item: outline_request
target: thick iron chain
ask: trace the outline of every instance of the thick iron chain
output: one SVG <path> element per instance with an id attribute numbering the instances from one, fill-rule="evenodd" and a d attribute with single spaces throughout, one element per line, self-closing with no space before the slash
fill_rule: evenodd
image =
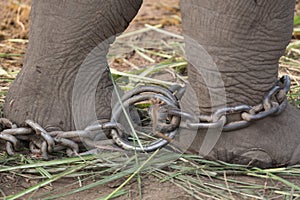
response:
<path id="1" fill-rule="evenodd" d="M 122 104 L 118 104 L 113 108 L 111 122 L 103 123 L 99 121 L 79 131 L 58 131 L 48 132 L 36 123 L 30 120 L 25 121 L 26 127 L 18 127 L 9 120 L 4 118 L 0 118 L 0 140 L 6 143 L 6 151 L 9 155 L 13 155 L 17 151 L 22 149 L 22 144 L 27 144 L 32 154 L 40 155 L 45 159 L 49 159 L 49 154 L 63 150 L 70 156 L 77 155 L 82 144 L 92 148 L 96 148 L 100 145 L 113 143 L 111 140 L 103 141 L 97 140 L 97 136 L 105 130 L 110 132 L 110 136 L 117 145 L 127 150 L 133 150 L 145 152 L 153 151 L 166 145 L 174 138 L 181 124 L 185 124 L 184 128 L 197 129 L 201 129 L 218 128 L 224 131 L 231 131 L 240 129 L 248 126 L 254 121 L 262 119 L 271 116 L 279 115 L 286 107 L 288 103 L 286 96 L 290 89 L 291 82 L 289 76 L 283 76 L 270 91 L 264 97 L 262 103 L 255 106 L 243 105 L 218 109 L 210 115 L 196 115 L 180 110 L 179 102 L 186 88 L 176 85 L 168 89 L 157 86 L 145 86 L 139 87 L 125 94 L 122 99 Z M 147 137 L 152 138 L 152 142 L 141 144 L 137 134 L 128 134 L 126 129 L 116 121 L 121 117 L 123 109 L 127 110 L 133 105 L 146 101 L 152 101 L 153 103 L 150 107 L 148 112 L 152 122 L 154 122 L 151 133 L 146 133 Z M 230 114 L 240 114 L 240 121 L 227 122 L 228 118 Z M 114 150 L 115 148 L 107 146 L 109 150 Z M 135 132 L 135 130 L 129 130 L 129 132 Z M 184 119 L 186 123 L 181 123 Z"/>
<path id="2" fill-rule="evenodd" d="M 254 121 L 260 120 L 270 116 L 275 116 L 281 114 L 285 109 L 288 103 L 287 96 L 288 91 L 289 93 L 291 82 L 290 77 L 285 75 L 277 81 L 276 85 L 264 96 L 262 103 L 255 106 L 241 105 L 233 107 L 229 107 L 218 109 L 211 115 L 201 115 L 196 117 L 189 113 L 186 113 L 179 110 L 169 110 L 170 114 L 180 116 L 187 118 L 190 121 L 186 123 L 188 128 L 195 129 L 221 128 L 225 132 L 232 131 L 244 128 L 250 125 Z M 227 122 L 228 116 L 232 114 L 240 114 L 240 121 Z"/>

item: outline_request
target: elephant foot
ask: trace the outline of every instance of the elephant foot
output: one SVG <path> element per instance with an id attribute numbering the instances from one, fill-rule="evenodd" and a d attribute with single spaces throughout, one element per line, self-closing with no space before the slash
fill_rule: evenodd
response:
<path id="1" fill-rule="evenodd" d="M 240 130 L 229 132 L 222 132 L 217 144 L 213 147 L 212 151 L 206 155 L 201 155 L 205 158 L 212 160 L 218 160 L 236 164 L 239 164 L 264 168 L 285 166 L 299 164 L 300 162 L 300 126 L 299 122 L 300 118 L 300 111 L 296 108 L 290 105 L 287 108 L 281 115 L 274 117 L 270 117 L 254 123 L 250 126 Z M 203 139 L 206 133 L 199 131 L 198 132 L 197 136 L 191 146 L 191 150 L 199 152 L 199 146 L 203 145 Z"/>

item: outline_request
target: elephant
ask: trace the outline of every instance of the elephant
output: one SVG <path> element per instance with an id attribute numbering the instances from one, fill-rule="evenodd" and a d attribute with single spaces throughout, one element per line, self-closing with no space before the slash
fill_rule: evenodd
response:
<path id="1" fill-rule="evenodd" d="M 111 114 L 111 96 L 113 87 L 107 67 L 106 55 L 116 36 L 124 32 L 137 13 L 143 2 L 142 0 L 89 0 L 83 1 L 49 0 L 33 0 L 32 5 L 29 44 L 23 67 L 9 90 L 4 107 L 4 116 L 21 126 L 26 119 L 32 119 L 44 127 L 46 131 L 61 130 L 65 131 L 83 128 L 89 124 L 94 117 L 103 121 L 109 121 Z M 197 97 L 199 110 L 203 113 L 209 114 L 220 107 L 229 106 L 247 105 L 254 106 L 260 103 L 265 94 L 272 89 L 277 80 L 278 72 L 278 62 L 291 38 L 295 0 L 181 0 L 181 8 L 186 54 L 189 64 L 188 71 L 189 81 Z M 300 163 L 300 138 L 298 134 L 300 113 L 295 107 L 288 105 L 285 111 L 280 115 L 263 119 L 255 122 L 250 126 L 237 131 L 223 132 L 213 149 L 204 157 L 209 159 L 263 167 L 268 167 L 292 165 Z M 198 129 L 198 134 L 188 149 L 197 153 L 204 139 L 205 131 Z M 205 76 L 216 71 L 221 81 L 210 80 Z M 96 116 L 90 117 L 81 117 L 95 109 Z M 201 61 L 203 51 L 210 57 Z M 233 115 L 230 120 L 240 119 L 240 115 Z M 74 107 L 80 110 L 74 115 Z M 83 97 L 82 101 L 76 101 L 78 97 Z M 81 104 L 85 104 L 84 109 L 80 108 Z M 89 95 L 92 89 L 95 95 Z M 212 98 L 217 100 L 212 103 Z"/>

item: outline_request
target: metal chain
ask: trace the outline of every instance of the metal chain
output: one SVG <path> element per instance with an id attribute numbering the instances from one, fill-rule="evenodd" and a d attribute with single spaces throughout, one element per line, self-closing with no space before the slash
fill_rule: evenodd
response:
<path id="1" fill-rule="evenodd" d="M 29 119 L 25 121 L 26 127 L 18 127 L 9 120 L 4 118 L 0 118 L 0 142 L 6 142 L 6 151 L 9 155 L 13 155 L 17 151 L 21 151 L 24 146 L 28 148 L 33 154 L 42 156 L 45 159 L 49 159 L 49 154 L 60 151 L 65 150 L 68 156 L 73 156 L 78 154 L 81 146 L 85 145 L 91 148 L 105 147 L 109 150 L 116 149 L 106 145 L 114 143 L 126 150 L 133 150 L 145 152 L 153 151 L 166 145 L 173 140 L 182 122 L 185 120 L 186 124 L 185 128 L 194 129 L 202 129 L 217 128 L 226 131 L 232 131 L 247 127 L 254 121 L 268 117 L 278 115 L 283 112 L 287 105 L 287 93 L 289 92 L 291 83 L 289 76 L 283 76 L 270 91 L 264 97 L 262 103 L 255 106 L 243 105 L 218 109 L 210 115 L 200 115 L 195 117 L 192 113 L 185 112 L 180 109 L 179 102 L 185 91 L 185 87 L 175 85 L 168 89 L 157 86 L 142 86 L 126 93 L 122 99 L 122 104 L 118 104 L 113 108 L 111 122 L 103 123 L 98 121 L 87 127 L 83 130 L 75 131 L 56 131 L 48 132 L 38 124 Z M 128 131 L 118 121 L 122 117 L 123 109 L 128 110 L 132 106 L 140 103 L 152 101 L 152 105 L 148 109 L 149 116 L 152 122 L 152 131 L 144 132 L 145 127 L 139 125 L 135 127 L 127 126 L 132 128 Z M 103 136 L 103 131 L 110 131 L 109 137 L 113 140 L 102 141 L 98 137 L 102 134 Z M 228 122 L 228 116 L 233 114 L 239 114 L 241 120 L 238 121 Z M 145 142 L 141 143 L 142 138 Z M 131 131 L 131 134 L 126 133 Z"/>
<path id="2" fill-rule="evenodd" d="M 276 85 L 264 96 L 262 103 L 255 106 L 243 105 L 232 107 L 223 108 L 216 110 L 213 114 L 204 116 L 197 116 L 196 121 L 194 116 L 188 113 L 183 112 L 179 110 L 171 110 L 170 113 L 174 115 L 186 117 L 191 122 L 187 122 L 187 127 L 193 129 L 221 128 L 223 132 L 238 130 L 246 127 L 250 125 L 254 121 L 260 120 L 270 116 L 275 116 L 281 114 L 285 109 L 288 103 L 287 94 L 290 89 L 291 81 L 289 76 L 285 75 L 281 79 L 277 81 Z M 241 121 L 227 122 L 228 116 L 234 114 L 240 114 Z"/>

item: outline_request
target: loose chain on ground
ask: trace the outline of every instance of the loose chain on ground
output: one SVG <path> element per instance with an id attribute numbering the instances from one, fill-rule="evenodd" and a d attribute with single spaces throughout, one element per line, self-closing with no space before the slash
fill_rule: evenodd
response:
<path id="1" fill-rule="evenodd" d="M 109 132 L 108 137 L 111 137 L 114 143 L 126 150 L 134 150 L 144 152 L 149 152 L 163 147 L 173 140 L 179 128 L 185 124 L 183 128 L 196 129 L 194 130 L 216 128 L 225 131 L 223 132 L 237 130 L 249 126 L 253 121 L 260 120 L 267 117 L 278 115 L 283 112 L 287 105 L 287 93 L 289 92 L 291 83 L 289 76 L 283 76 L 270 91 L 264 97 L 262 103 L 255 106 L 243 105 L 218 109 L 210 115 L 196 115 L 180 110 L 179 102 L 185 91 L 185 88 L 178 85 L 172 87 L 168 89 L 157 86 L 145 86 L 139 87 L 125 94 L 122 99 L 122 104 L 118 104 L 113 108 L 111 121 L 106 123 L 102 123 L 98 121 L 82 130 L 78 131 L 58 131 L 48 132 L 38 124 L 29 119 L 25 121 L 26 127 L 18 127 L 8 119 L 0 118 L 0 142 L 4 141 L 6 145 L 6 151 L 9 155 L 13 155 L 17 151 L 21 152 L 24 147 L 29 149 L 32 154 L 39 155 L 45 159 L 49 159 L 49 155 L 64 150 L 68 156 L 77 155 L 83 146 L 92 148 L 103 147 L 109 150 L 115 150 L 116 148 L 109 146 L 112 142 L 111 140 L 101 141 L 98 138 L 99 134 L 103 134 L 103 131 Z M 129 132 L 136 132 L 136 134 L 128 134 L 124 126 L 117 122 L 120 117 L 122 117 L 123 107 L 127 110 L 134 105 L 145 101 L 152 102 L 148 110 L 149 116 L 152 122 L 152 129 L 146 133 L 140 130 L 129 130 Z M 228 116 L 232 114 L 239 114 L 241 120 L 238 121 L 228 122 Z M 143 138 L 146 142 L 142 143 Z"/>

